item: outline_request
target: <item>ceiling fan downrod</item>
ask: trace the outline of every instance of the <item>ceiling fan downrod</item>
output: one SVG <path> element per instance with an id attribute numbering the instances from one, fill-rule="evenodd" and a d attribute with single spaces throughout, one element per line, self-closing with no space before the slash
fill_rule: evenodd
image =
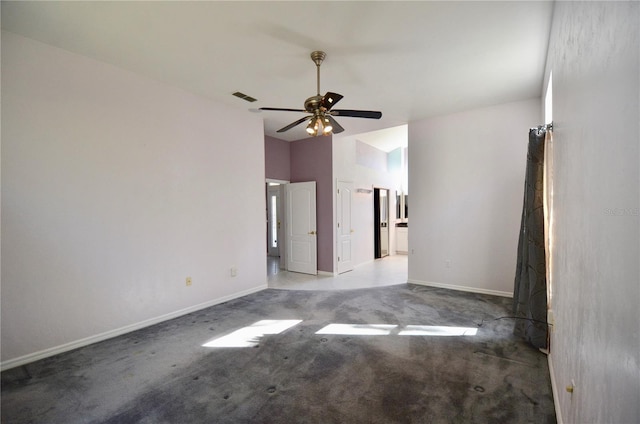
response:
<path id="1" fill-rule="evenodd" d="M 322 51 L 313 51 L 310 56 L 313 61 L 316 65 L 317 71 L 317 95 L 320 96 L 320 66 L 325 58 L 326 57 L 326 53 Z"/>

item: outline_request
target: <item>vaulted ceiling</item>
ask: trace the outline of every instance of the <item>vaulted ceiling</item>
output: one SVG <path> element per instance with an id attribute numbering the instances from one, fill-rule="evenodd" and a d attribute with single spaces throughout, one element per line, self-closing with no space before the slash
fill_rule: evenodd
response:
<path id="1" fill-rule="evenodd" d="M 383 119 L 336 118 L 345 129 L 344 135 L 352 135 L 402 125 L 414 120 L 496 104 L 538 97 L 541 91 L 553 4 L 547 1 L 397 2 L 336 1 L 176 2 L 3 2 L 1 8 L 3 29 L 129 70 L 263 117 L 266 135 L 292 141 L 307 137 L 304 124 L 282 134 L 275 131 L 305 115 L 297 112 L 257 112 L 258 108 L 267 106 L 302 109 L 305 99 L 316 94 L 316 68 L 309 56 L 315 49 L 328 53 L 321 69 L 321 93 L 332 91 L 343 95 L 339 108 L 383 111 Z M 236 90 L 255 98 L 257 102 L 249 103 L 232 95 Z"/>

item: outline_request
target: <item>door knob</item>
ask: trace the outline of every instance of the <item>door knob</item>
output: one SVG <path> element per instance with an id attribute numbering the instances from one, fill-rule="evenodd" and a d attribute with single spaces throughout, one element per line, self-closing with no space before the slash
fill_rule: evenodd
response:
<path id="1" fill-rule="evenodd" d="M 307 234 L 313 235 L 317 234 L 316 231 L 311 231 Z"/>

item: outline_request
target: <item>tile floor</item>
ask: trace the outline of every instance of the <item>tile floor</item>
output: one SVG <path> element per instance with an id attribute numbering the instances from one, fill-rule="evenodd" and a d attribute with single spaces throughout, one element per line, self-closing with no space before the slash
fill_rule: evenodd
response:
<path id="1" fill-rule="evenodd" d="M 267 257 L 268 288 L 299 290 L 343 290 L 387 286 L 407 283 L 408 273 L 408 257 L 404 255 L 392 255 L 357 266 L 351 271 L 335 276 L 318 275 L 316 276 L 286 271 L 278 268 L 278 258 L 272 257 Z"/>

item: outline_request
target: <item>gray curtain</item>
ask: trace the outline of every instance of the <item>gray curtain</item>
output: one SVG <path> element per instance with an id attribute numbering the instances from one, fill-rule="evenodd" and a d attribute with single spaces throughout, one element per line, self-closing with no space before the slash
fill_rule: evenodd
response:
<path id="1" fill-rule="evenodd" d="M 515 322 L 514 333 L 524 338 L 535 347 L 546 349 L 548 340 L 547 311 L 547 293 L 544 222 L 544 152 L 546 131 L 533 128 L 529 133 L 529 139 L 524 192 L 524 200 L 518 250 L 517 265 L 514 286 L 513 311 L 516 318 Z"/>

